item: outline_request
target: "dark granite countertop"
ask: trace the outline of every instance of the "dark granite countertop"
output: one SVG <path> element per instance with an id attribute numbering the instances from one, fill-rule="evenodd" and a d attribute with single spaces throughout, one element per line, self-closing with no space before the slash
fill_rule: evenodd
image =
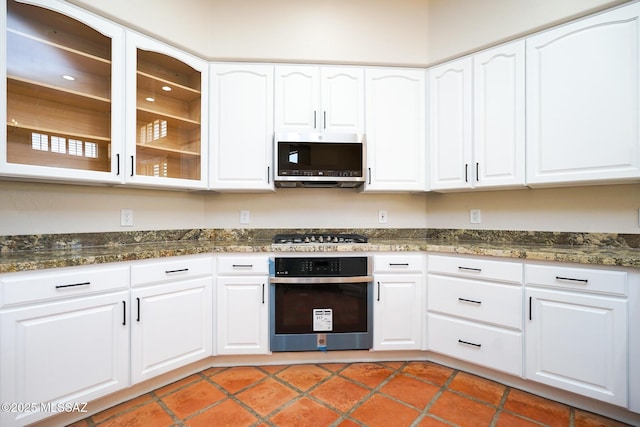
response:
<path id="1" fill-rule="evenodd" d="M 158 258 L 182 255 L 213 253 L 343 252 L 391 252 L 424 251 L 432 253 L 487 256 L 517 259 L 576 263 L 603 266 L 616 266 L 640 268 L 640 235 L 597 234 L 589 233 L 555 233 L 490 231 L 405 229 L 385 230 L 340 230 L 346 232 L 358 232 L 370 236 L 367 244 L 271 244 L 271 236 L 280 230 L 263 229 L 259 230 L 179 230 L 163 232 L 94 233 L 69 235 L 23 236 L 0 236 L 0 273 Z"/>

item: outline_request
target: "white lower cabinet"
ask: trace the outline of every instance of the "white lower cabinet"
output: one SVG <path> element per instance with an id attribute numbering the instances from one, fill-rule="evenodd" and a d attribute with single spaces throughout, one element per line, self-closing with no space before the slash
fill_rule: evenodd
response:
<path id="1" fill-rule="evenodd" d="M 418 254 L 408 254 L 404 255 L 374 255 L 374 277 L 373 350 L 420 350 L 423 346 L 424 300 L 424 255 Z"/>
<path id="2" fill-rule="evenodd" d="M 217 354 L 221 355 L 240 354 L 265 354 L 269 353 L 268 334 L 268 310 L 269 304 L 268 297 L 268 256 L 218 256 L 218 273 L 216 287 L 216 342 Z"/>
<path id="3" fill-rule="evenodd" d="M 428 259 L 428 308 L 427 331 L 429 350 L 476 364 L 520 376 L 523 370 L 522 288 L 523 267 L 521 263 L 506 261 L 499 261 L 476 258 L 430 255 Z"/>
<path id="4" fill-rule="evenodd" d="M 132 265 L 131 316 L 131 374 L 133 384 L 142 381 L 212 355 L 213 349 L 213 323 L 212 319 L 213 303 L 212 293 L 213 267 L 211 255 L 193 256 L 173 257 L 160 260 L 146 261 Z"/>
<path id="5" fill-rule="evenodd" d="M 0 355 L 0 402 L 29 406 L 16 407 L 14 411 L 1 411 L 0 426 L 22 426 L 53 415 L 67 404 L 76 404 L 93 400 L 129 386 L 129 308 L 128 267 L 116 267 L 112 269 L 103 266 L 98 268 L 77 267 L 56 272 L 52 270 L 4 275 L 0 279 L 0 292 L 4 297 L 0 311 L 0 337 L 2 348 Z"/>
<path id="6" fill-rule="evenodd" d="M 213 325 L 212 320 L 212 278 L 208 277 L 136 289 L 131 292 L 132 311 L 131 328 L 131 356 L 132 382 L 136 383 L 204 358 L 212 354 Z"/>
<path id="7" fill-rule="evenodd" d="M 623 288 L 626 283 L 626 274 L 622 272 L 611 272 L 569 267 L 537 266 L 527 266 L 527 284 L 526 295 L 528 306 L 526 325 L 526 378 L 627 408 L 628 400 L 628 302 L 626 296 L 602 294 L 600 290 L 610 286 L 612 290 Z M 550 268 L 556 270 L 544 284 L 535 279 L 543 277 Z M 575 286 L 582 286 L 582 291 L 576 291 Z"/>

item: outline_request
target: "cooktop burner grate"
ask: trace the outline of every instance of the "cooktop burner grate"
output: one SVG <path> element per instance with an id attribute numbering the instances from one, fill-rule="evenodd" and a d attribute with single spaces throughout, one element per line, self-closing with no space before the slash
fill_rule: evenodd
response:
<path id="1" fill-rule="evenodd" d="M 368 243 L 368 238 L 362 235 L 356 234 L 345 234 L 337 233 L 339 234 L 326 233 L 322 234 L 316 233 L 310 234 L 278 234 L 274 236 L 273 241 L 274 244 L 310 244 L 333 243 Z"/>

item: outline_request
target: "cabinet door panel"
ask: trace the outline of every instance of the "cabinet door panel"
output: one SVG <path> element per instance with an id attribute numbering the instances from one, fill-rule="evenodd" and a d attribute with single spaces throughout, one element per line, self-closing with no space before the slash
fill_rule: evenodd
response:
<path id="1" fill-rule="evenodd" d="M 527 179 L 530 184 L 640 178 L 640 87 L 640 3 L 615 10 L 545 32 L 527 39 Z"/>
<path id="2" fill-rule="evenodd" d="M 245 190 L 272 190 L 273 186 L 270 175 L 272 162 L 273 126 L 274 115 L 273 108 L 274 85 L 273 80 L 273 66 L 267 65 L 213 64 L 211 70 L 212 86 L 211 129 L 212 154 L 211 161 L 211 188 L 218 190 L 232 189 Z"/>
<path id="3" fill-rule="evenodd" d="M 527 378 L 625 407 L 627 402 L 627 300 L 533 289 L 528 289 L 527 294 L 530 308 L 529 319 L 526 323 L 526 374 Z"/>
<path id="4" fill-rule="evenodd" d="M 307 132 L 318 129 L 319 88 L 320 82 L 318 68 L 313 66 L 275 66 L 275 127 L 278 132 L 284 131 L 297 132 Z"/>
<path id="5" fill-rule="evenodd" d="M 422 275 L 408 274 L 400 275 L 381 275 L 376 277 L 374 305 L 374 350 L 420 349 L 422 345 L 422 325 L 423 321 L 422 288 Z"/>
<path id="6" fill-rule="evenodd" d="M 321 83 L 322 121 L 321 126 L 323 131 L 339 133 L 362 133 L 364 129 L 364 71 L 360 68 L 332 67 L 322 67 L 321 72 Z"/>
<path id="7" fill-rule="evenodd" d="M 267 288 L 268 278 L 264 277 L 219 277 L 217 285 L 217 344 L 218 354 L 266 354 L 268 350 L 268 292 Z"/>
<path id="8" fill-rule="evenodd" d="M 474 131 L 474 186 L 480 187 L 524 185 L 525 145 L 525 45 L 523 40 L 473 55 L 474 65 L 474 119 L 473 123 Z"/>
<path id="9" fill-rule="evenodd" d="M 202 278 L 188 281 L 134 290 L 132 294 L 132 381 L 136 383 L 206 357 L 212 354 L 212 278 Z"/>
<path id="10" fill-rule="evenodd" d="M 430 149 L 429 154 L 430 168 L 430 188 L 435 189 L 458 188 L 471 187 L 472 177 L 471 163 L 472 155 L 472 105 L 471 101 L 472 91 L 472 61 L 470 57 L 430 69 L 429 74 L 429 139 Z"/>
<path id="11" fill-rule="evenodd" d="M 17 177 L 40 177 L 75 182 L 80 181 L 118 183 L 123 182 L 121 171 L 123 116 L 113 113 L 124 110 L 123 52 L 124 32 L 120 27 L 65 2 L 33 0 L 26 4 L 15 1 L 7 2 L 6 28 L 1 26 L 6 36 L 6 49 L 0 50 L 0 61 L 6 69 L 2 73 L 2 98 L 0 112 L 6 120 L 6 142 L 0 151 L 0 170 L 2 175 Z"/>
<path id="12" fill-rule="evenodd" d="M 126 387 L 128 383 L 129 365 L 128 361 L 129 345 L 128 290 L 107 295 L 94 296 L 6 311 L 0 315 L 0 329 L 4 347 L 0 355 L 0 374 L 2 381 L 0 388 L 0 401 L 5 402 L 39 402 L 50 403 L 88 401 Z M 47 417 L 50 413 L 3 413 L 1 420 L 12 426 L 12 419 L 24 424 Z"/>
<path id="13" fill-rule="evenodd" d="M 126 181 L 134 183 L 154 186 L 201 189 L 207 186 L 208 136 L 206 122 L 208 118 L 208 64 L 198 58 L 136 33 L 128 32 L 127 37 L 127 95 L 127 140 Z"/>
<path id="14" fill-rule="evenodd" d="M 365 184 L 365 191 L 425 191 L 425 183 L 426 107 L 425 71 L 417 70 L 401 70 L 367 69 L 365 73 L 366 77 L 366 127 L 368 178 Z"/>

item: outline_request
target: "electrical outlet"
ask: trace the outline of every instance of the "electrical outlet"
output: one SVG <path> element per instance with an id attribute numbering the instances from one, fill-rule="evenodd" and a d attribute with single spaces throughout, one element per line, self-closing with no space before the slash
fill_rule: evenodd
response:
<path id="1" fill-rule="evenodd" d="M 470 223 L 475 224 L 480 224 L 481 222 L 481 210 L 479 209 L 471 209 L 470 212 Z"/>
<path id="2" fill-rule="evenodd" d="M 239 220 L 240 224 L 249 224 L 250 222 L 250 211 L 248 210 L 241 210 Z"/>
<path id="3" fill-rule="evenodd" d="M 385 223 L 387 223 L 388 218 L 387 215 L 387 211 L 385 210 L 379 210 L 378 220 L 380 224 Z"/>
<path id="4" fill-rule="evenodd" d="M 121 209 L 121 226 L 129 226 L 127 227 L 133 226 L 133 210 L 131 209 Z"/>

